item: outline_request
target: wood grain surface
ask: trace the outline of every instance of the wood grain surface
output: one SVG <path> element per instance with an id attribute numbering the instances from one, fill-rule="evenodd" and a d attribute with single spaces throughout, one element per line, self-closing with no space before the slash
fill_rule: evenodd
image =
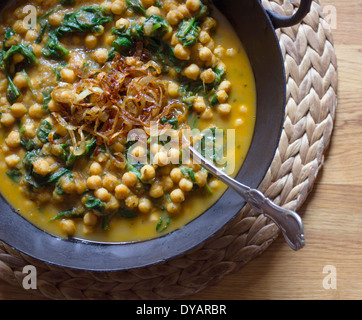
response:
<path id="1" fill-rule="evenodd" d="M 313 299 L 317 300 L 338 299 L 358 300 L 362 298 L 362 138 L 362 0 L 349 1 L 345 0 L 325 0 L 321 3 L 328 14 L 328 9 L 336 10 L 337 25 L 332 26 L 338 62 L 338 75 L 339 81 L 337 114 L 331 144 L 326 154 L 325 164 L 318 177 L 312 193 L 299 211 L 303 218 L 307 242 L 306 247 L 297 252 L 292 251 L 281 236 L 260 256 L 238 271 L 224 277 L 219 283 L 185 299 L 237 300 L 248 299 L 264 300 L 269 299 Z M 11 286 L 0 280 L 0 299 L 40 299 L 23 289 Z M 326 288 L 327 278 L 330 274 L 323 271 L 335 270 L 336 288 Z"/>

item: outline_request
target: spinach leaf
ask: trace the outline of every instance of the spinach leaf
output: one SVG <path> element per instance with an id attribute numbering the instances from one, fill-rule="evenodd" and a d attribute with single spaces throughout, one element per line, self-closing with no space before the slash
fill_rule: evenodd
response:
<path id="1" fill-rule="evenodd" d="M 160 219 L 156 226 L 156 231 L 160 233 L 164 231 L 166 229 L 167 229 L 170 223 L 170 219 L 167 215 L 166 217 L 160 217 Z"/>
<path id="2" fill-rule="evenodd" d="M 96 198 L 92 196 L 91 196 L 87 198 L 85 202 L 85 207 L 88 209 L 96 210 L 102 212 L 105 210 L 105 203 L 99 199 Z"/>
<path id="3" fill-rule="evenodd" d="M 127 8 L 128 8 L 132 9 L 135 14 L 146 16 L 146 10 L 141 4 L 139 0 L 126 0 L 126 2 Z"/>
<path id="4" fill-rule="evenodd" d="M 112 14 L 108 13 L 105 7 L 97 6 L 89 7 L 82 8 L 73 13 L 70 13 L 65 15 L 60 27 L 56 31 L 57 36 L 63 36 L 68 33 L 75 32 L 85 32 L 90 33 L 97 32 L 100 25 L 103 25 L 113 20 Z"/>
<path id="5" fill-rule="evenodd" d="M 26 139 L 23 137 L 21 137 L 21 145 L 26 149 L 24 150 L 30 151 L 38 148 L 39 147 L 33 139 Z"/>
<path id="6" fill-rule="evenodd" d="M 97 141 L 94 137 L 92 140 L 88 141 L 86 141 L 86 147 L 84 153 L 76 156 L 73 152 L 69 154 L 65 162 L 66 167 L 71 167 L 77 159 L 87 156 L 92 153 L 92 152 L 96 146 L 96 143 Z M 66 151 L 65 149 L 62 150 Z"/>
<path id="7" fill-rule="evenodd" d="M 146 30 L 149 32 L 146 32 L 148 36 L 153 37 L 159 38 L 163 38 L 164 35 L 168 33 L 170 26 L 170 24 L 165 19 L 160 16 L 156 15 L 150 15 L 143 24 L 143 27 L 142 25 L 144 31 Z"/>
<path id="8" fill-rule="evenodd" d="M 6 95 L 7 99 L 11 104 L 15 102 L 19 97 L 21 94 L 20 92 L 13 82 L 10 76 L 8 75 L 7 74 L 8 83 L 8 87 L 6 91 Z"/>
<path id="9" fill-rule="evenodd" d="M 173 129 L 177 129 L 179 123 L 177 119 L 175 118 L 167 119 L 167 116 L 165 116 L 161 118 L 161 123 L 163 124 L 167 123 L 171 124 Z"/>
<path id="10" fill-rule="evenodd" d="M 50 27 L 50 25 L 48 21 L 44 20 L 43 19 L 40 23 L 40 30 L 38 35 L 34 42 L 37 44 L 41 43 L 42 40 L 45 33 Z"/>
<path id="11" fill-rule="evenodd" d="M 61 0 L 60 3 L 64 6 L 70 6 L 75 4 L 75 0 Z"/>
<path id="12" fill-rule="evenodd" d="M 39 124 L 39 126 L 36 132 L 36 135 L 39 140 L 43 143 L 49 142 L 48 141 L 48 137 L 51 132 L 52 128 L 52 125 L 47 121 L 43 119 L 42 119 Z"/>
<path id="13" fill-rule="evenodd" d="M 57 181 L 58 180 L 64 175 L 71 172 L 67 169 L 65 168 L 61 168 L 59 169 L 51 175 L 50 176 L 46 181 L 46 184 L 52 183 Z"/>
<path id="14" fill-rule="evenodd" d="M 10 169 L 6 171 L 6 173 L 11 180 L 17 183 L 19 183 L 22 176 L 22 174 L 19 169 L 15 168 L 11 169 Z"/>
<path id="15" fill-rule="evenodd" d="M 197 24 L 196 18 L 195 17 L 188 20 L 183 20 L 183 21 L 176 35 L 177 38 L 180 39 L 185 47 L 190 47 L 194 46 L 197 42 L 200 30 Z"/>
<path id="16" fill-rule="evenodd" d="M 121 208 L 118 210 L 118 214 L 122 217 L 129 219 L 136 218 L 138 215 L 132 211 L 125 208 Z"/>
<path id="17" fill-rule="evenodd" d="M 25 45 L 20 43 L 16 45 L 13 45 L 8 49 L 3 57 L 3 62 L 5 66 L 5 70 L 7 70 L 7 72 L 10 65 L 10 59 L 14 54 L 19 53 L 23 55 L 27 60 L 30 63 L 38 64 L 38 61 L 35 55 L 31 46 Z"/>
<path id="18" fill-rule="evenodd" d="M 123 55 L 127 55 L 130 50 L 132 49 L 133 45 L 131 41 L 126 37 L 118 37 L 117 39 L 113 41 L 112 45 L 116 51 Z"/>
<path id="19" fill-rule="evenodd" d="M 49 58 L 58 59 L 62 59 L 67 56 L 69 52 L 66 48 L 62 46 L 59 40 L 55 31 L 49 33 L 49 37 L 46 43 L 44 48 L 42 49 L 42 53 L 45 57 Z"/>
<path id="20" fill-rule="evenodd" d="M 62 59 L 69 54 L 69 51 L 60 44 L 59 37 L 60 37 L 70 33 L 77 32 L 91 33 L 99 31 L 99 26 L 103 25 L 113 20 L 113 15 L 107 12 L 106 8 L 101 6 L 94 6 L 82 8 L 73 13 L 69 13 L 65 15 L 60 27 L 49 33 L 49 38 L 46 43 L 45 47 L 42 51 L 43 55 L 48 58 L 58 59 Z"/>
<path id="21" fill-rule="evenodd" d="M 84 216 L 84 214 L 77 212 L 74 208 L 73 210 L 69 210 L 58 213 L 58 214 L 50 219 L 49 220 L 49 221 L 53 221 L 62 218 L 80 218 Z"/>
<path id="22" fill-rule="evenodd" d="M 51 100 L 51 94 L 54 88 L 52 87 L 47 88 L 43 93 L 42 91 L 43 98 L 42 109 L 44 110 L 48 110 L 48 105 Z"/>

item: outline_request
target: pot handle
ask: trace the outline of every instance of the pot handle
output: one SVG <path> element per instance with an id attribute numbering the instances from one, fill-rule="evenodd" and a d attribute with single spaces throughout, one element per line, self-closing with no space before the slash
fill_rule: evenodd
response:
<path id="1" fill-rule="evenodd" d="M 297 11 L 294 15 L 290 16 L 283 16 L 269 10 L 266 10 L 267 14 L 268 14 L 275 29 L 293 26 L 293 25 L 297 24 L 302 21 L 305 16 L 309 13 L 311 6 L 313 0 L 301 0 L 300 5 Z"/>

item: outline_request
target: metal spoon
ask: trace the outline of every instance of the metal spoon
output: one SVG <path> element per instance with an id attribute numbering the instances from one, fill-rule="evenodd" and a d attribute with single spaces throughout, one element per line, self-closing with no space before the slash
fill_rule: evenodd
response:
<path id="1" fill-rule="evenodd" d="M 260 191 L 251 188 L 237 181 L 229 176 L 206 159 L 190 145 L 189 147 L 190 153 L 195 163 L 199 164 L 217 178 L 237 192 L 253 209 L 271 219 L 279 228 L 283 234 L 284 237 L 289 246 L 294 250 L 300 250 L 305 244 L 305 240 L 302 220 L 298 214 L 290 210 L 285 209 L 275 204 L 269 199 L 263 195 Z"/>

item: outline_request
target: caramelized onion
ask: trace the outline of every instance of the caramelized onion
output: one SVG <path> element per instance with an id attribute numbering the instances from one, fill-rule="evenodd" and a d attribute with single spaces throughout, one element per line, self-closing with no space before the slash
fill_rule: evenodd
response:
<path id="1" fill-rule="evenodd" d="M 170 100 L 167 95 L 167 88 L 168 82 L 162 79 L 160 66 L 155 62 L 151 60 L 145 63 L 141 60 L 141 56 L 125 57 L 116 54 L 115 58 L 101 69 L 86 78 L 82 79 L 74 85 L 61 83 L 53 90 L 52 98 L 62 106 L 59 112 L 52 112 L 57 122 L 67 129 L 72 139 L 74 149 L 77 154 L 83 151 L 85 147 L 85 141 L 83 131 L 91 134 L 97 137 L 99 145 L 103 143 L 110 145 L 118 138 L 127 137 L 128 132 L 133 129 L 142 128 L 149 134 L 151 122 L 157 122 L 160 129 L 168 129 L 172 127 L 169 123 L 162 123 L 161 117 L 176 118 L 180 125 L 186 122 L 188 108 L 184 104 L 176 100 Z M 112 161 L 119 167 L 124 166 L 124 158 L 119 154 L 113 154 Z M 76 129 L 79 129 L 76 136 Z"/>

